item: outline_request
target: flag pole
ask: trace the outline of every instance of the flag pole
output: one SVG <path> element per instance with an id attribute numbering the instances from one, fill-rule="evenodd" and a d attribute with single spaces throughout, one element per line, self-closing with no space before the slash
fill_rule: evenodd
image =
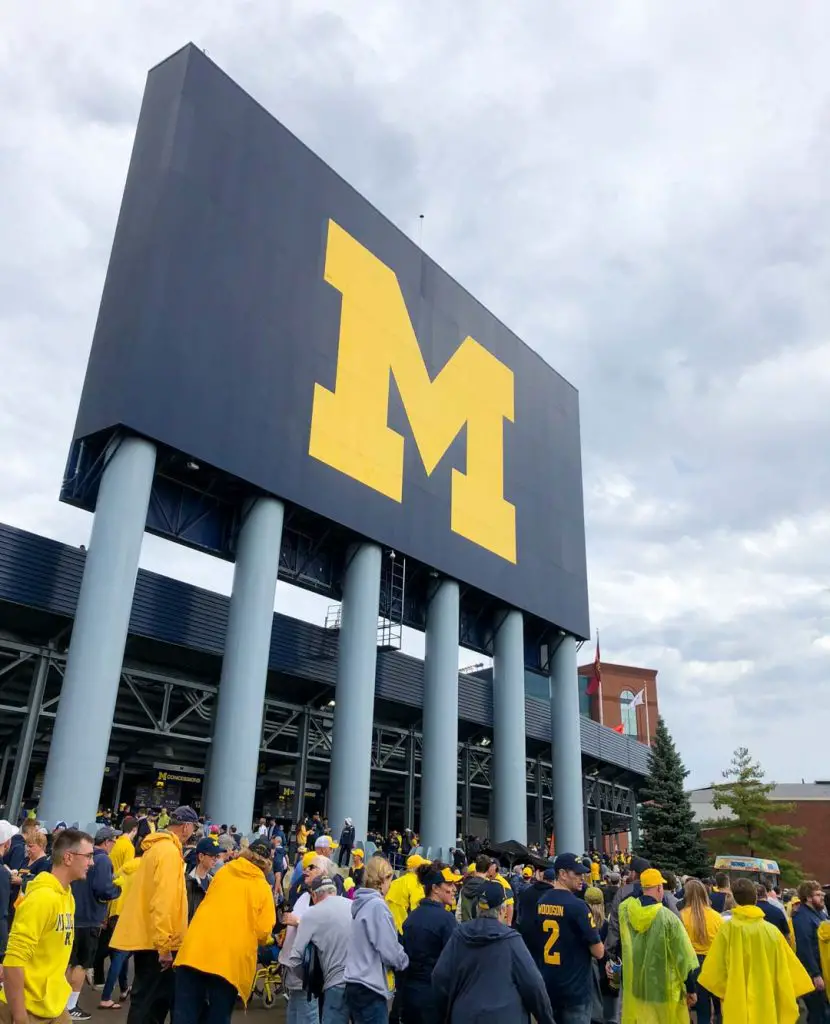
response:
<path id="1" fill-rule="evenodd" d="M 647 737 L 647 745 L 650 745 L 650 722 L 649 717 L 648 694 L 647 684 L 644 680 L 645 709 Z"/>
<path id="2" fill-rule="evenodd" d="M 602 676 L 601 669 L 599 673 L 598 690 L 598 700 L 599 722 L 600 725 L 604 725 L 603 695 L 602 684 Z M 597 642 L 597 646 L 599 645 L 598 628 L 596 634 Z"/>

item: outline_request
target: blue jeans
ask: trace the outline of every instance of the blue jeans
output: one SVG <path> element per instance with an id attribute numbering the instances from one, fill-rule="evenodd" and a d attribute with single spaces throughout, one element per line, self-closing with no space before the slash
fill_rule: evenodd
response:
<path id="1" fill-rule="evenodd" d="M 697 996 L 697 1002 L 695 1008 L 697 1016 L 697 1020 L 702 1024 L 709 1024 L 714 1010 L 714 1022 L 721 1022 L 721 1001 L 696 981 L 695 986 L 695 992 Z M 705 957 L 698 954 L 698 960 L 702 968 Z"/>
<path id="2" fill-rule="evenodd" d="M 347 1003 L 352 1016 L 353 1024 L 388 1024 L 388 1002 L 386 998 L 363 985 L 356 983 L 346 983 L 346 990 Z"/>
<path id="3" fill-rule="evenodd" d="M 323 1009 L 321 1024 L 349 1024 L 349 1011 L 346 998 L 345 984 L 331 987 L 324 992 Z"/>
<path id="4" fill-rule="evenodd" d="M 117 980 L 122 997 L 128 986 L 128 980 L 127 967 L 131 952 L 110 949 L 110 965 L 101 997 L 101 1001 L 107 1002 L 111 1000 Z"/>
<path id="5" fill-rule="evenodd" d="M 306 992 L 300 989 L 288 989 L 289 997 L 286 1016 L 286 1024 L 319 1024 L 318 1000 L 314 998 L 308 1000 Z"/>
<path id="6" fill-rule="evenodd" d="M 592 1011 L 593 1003 L 590 1001 L 582 1005 L 562 1006 L 554 1007 L 554 1018 L 557 1024 L 591 1024 L 592 1018 Z"/>

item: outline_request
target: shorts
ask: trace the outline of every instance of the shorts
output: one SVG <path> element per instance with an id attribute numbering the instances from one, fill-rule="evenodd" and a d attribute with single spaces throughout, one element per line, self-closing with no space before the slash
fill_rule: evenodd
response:
<path id="1" fill-rule="evenodd" d="M 101 927 L 83 927 L 75 929 L 73 945 L 69 961 L 69 967 L 81 967 L 88 970 L 94 967 L 101 931 Z"/>

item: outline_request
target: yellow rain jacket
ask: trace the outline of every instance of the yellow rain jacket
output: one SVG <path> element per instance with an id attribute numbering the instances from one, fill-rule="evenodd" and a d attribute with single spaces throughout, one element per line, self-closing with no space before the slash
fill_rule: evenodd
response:
<path id="1" fill-rule="evenodd" d="M 698 961 L 686 931 L 679 918 L 658 902 L 644 907 L 638 898 L 630 897 L 619 905 L 619 920 L 623 959 L 622 983 L 623 987 L 622 1024 L 688 1024 L 689 1019 L 685 983 L 690 972 L 698 967 Z"/>
<path id="2" fill-rule="evenodd" d="M 800 1018 L 796 999 L 814 990 L 813 982 L 778 929 L 766 923 L 761 909 L 756 906 L 736 906 L 732 911 L 732 917 L 723 924 L 704 962 L 699 979 L 700 984 L 721 999 L 724 1024 L 794 1024 Z"/>
<path id="3" fill-rule="evenodd" d="M 247 859 L 244 850 L 240 857 L 224 866 L 214 877 L 190 925 L 187 935 L 175 961 L 175 967 L 187 966 L 208 974 L 218 975 L 235 987 L 243 1001 L 247 1004 L 256 971 L 257 946 L 269 943 L 276 918 L 273 893 L 261 869 Z"/>
<path id="4" fill-rule="evenodd" d="M 136 860 L 134 844 L 127 835 L 123 834 L 117 838 L 110 855 L 114 877 L 118 877 L 124 864 Z M 113 917 L 118 915 L 124 902 L 124 890 L 122 885 L 121 896 L 116 900 L 110 902 L 108 909 L 108 916 Z"/>
<path id="5" fill-rule="evenodd" d="M 148 835 L 142 842 L 143 855 L 123 905 L 110 944 L 113 949 L 129 951 L 154 949 L 166 953 L 177 950 L 181 947 L 187 927 L 187 900 L 181 842 L 172 832 L 160 831 Z"/>
<path id="6" fill-rule="evenodd" d="M 70 888 L 65 889 L 51 872 L 43 872 L 34 878 L 27 888 L 26 897 L 15 913 L 3 966 L 24 968 L 24 994 L 26 1010 L 33 1016 L 52 1019 L 60 1017 L 64 1012 L 70 991 L 70 987 L 65 977 L 73 942 L 75 902 Z M 6 1002 L 5 992 L 0 991 L 0 1001 Z"/>
<path id="7" fill-rule="evenodd" d="M 819 926 L 817 932 L 822 977 L 825 983 L 825 990 L 830 993 L 830 921 L 824 921 Z"/>
<path id="8" fill-rule="evenodd" d="M 135 857 L 122 865 L 119 872 L 115 874 L 114 883 L 122 888 L 120 896 L 109 904 L 109 913 L 111 917 L 116 917 L 120 915 L 126 900 L 128 893 L 132 886 L 136 874 L 141 864 L 141 859 Z"/>
<path id="9" fill-rule="evenodd" d="M 114 875 L 117 875 L 124 864 L 135 859 L 135 848 L 133 842 L 126 834 L 122 834 L 116 840 L 110 855 Z"/>
<path id="10" fill-rule="evenodd" d="M 412 870 L 408 870 L 392 882 L 386 896 L 386 902 L 392 914 L 398 934 L 402 934 L 403 925 L 409 915 L 419 904 L 424 898 L 424 890 L 417 878 L 417 874 Z"/>

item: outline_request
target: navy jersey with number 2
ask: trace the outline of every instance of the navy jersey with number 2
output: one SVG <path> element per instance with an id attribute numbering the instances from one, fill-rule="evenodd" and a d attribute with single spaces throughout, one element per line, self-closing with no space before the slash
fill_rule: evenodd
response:
<path id="1" fill-rule="evenodd" d="M 602 941 L 595 927 L 587 903 L 565 889 L 549 889 L 539 899 L 536 910 L 536 931 L 533 954 L 545 982 L 552 1005 L 562 1007 L 579 1006 L 590 1002 L 592 995 L 592 958 L 589 947 Z"/>

